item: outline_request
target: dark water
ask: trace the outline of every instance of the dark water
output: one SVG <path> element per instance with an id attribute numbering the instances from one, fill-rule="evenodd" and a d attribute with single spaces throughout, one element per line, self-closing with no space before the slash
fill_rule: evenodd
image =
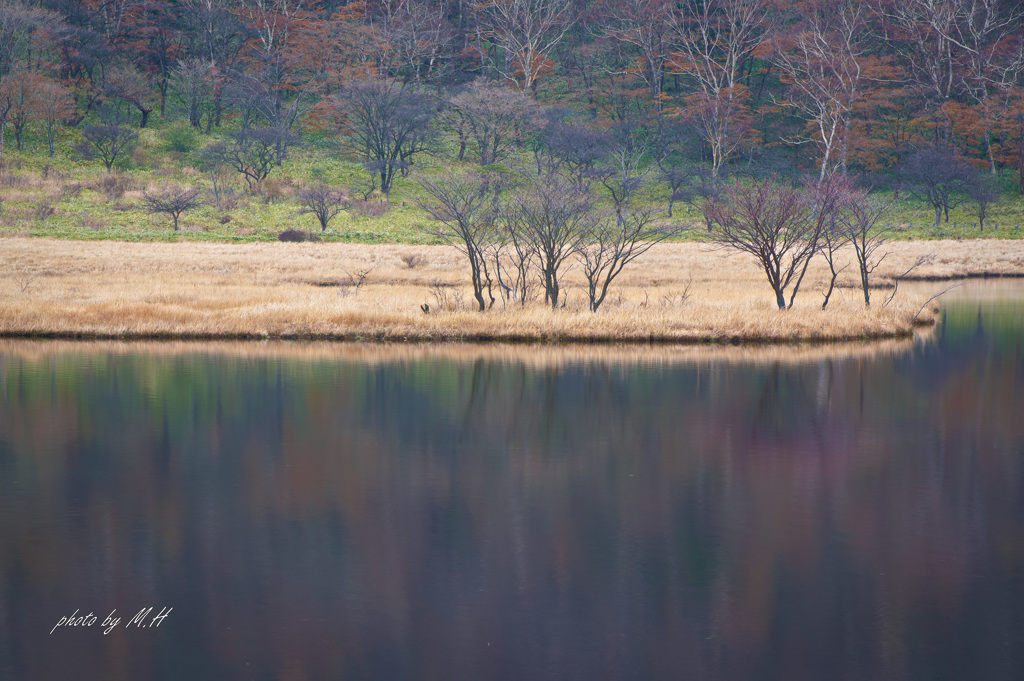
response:
<path id="1" fill-rule="evenodd" d="M 947 321 L 933 341 L 877 350 L 758 350 L 751 358 L 643 359 L 564 353 L 534 361 L 526 350 L 473 358 L 473 350 L 406 353 L 284 350 L 280 353 L 180 347 L 6 343 L 0 354 L 0 679 L 322 680 L 327 679 L 1022 679 L 1024 667 L 1024 303 L 967 299 L 947 305 Z M 75 611 L 98 616 L 94 626 L 50 629 Z M 104 636 L 102 622 L 113 610 L 121 622 Z M 141 626 L 126 621 L 150 606 Z"/>

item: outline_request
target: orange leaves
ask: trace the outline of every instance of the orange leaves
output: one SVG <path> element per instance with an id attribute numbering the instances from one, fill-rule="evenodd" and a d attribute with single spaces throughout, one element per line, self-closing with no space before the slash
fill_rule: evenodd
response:
<path id="1" fill-rule="evenodd" d="M 512 75 L 521 89 L 531 88 L 536 89 L 536 83 L 542 78 L 554 72 L 556 66 L 554 61 L 545 55 L 528 50 L 516 55 L 512 61 Z"/>

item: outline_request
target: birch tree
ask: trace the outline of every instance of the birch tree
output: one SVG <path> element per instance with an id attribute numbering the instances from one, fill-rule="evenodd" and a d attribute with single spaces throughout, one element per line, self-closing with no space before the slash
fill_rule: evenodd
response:
<path id="1" fill-rule="evenodd" d="M 805 6 L 801 21 L 793 31 L 776 39 L 776 61 L 789 88 L 779 100 L 807 122 L 803 133 L 787 141 L 798 144 L 813 143 L 819 150 L 819 182 L 837 170 L 845 174 L 847 167 L 847 151 L 854 112 L 872 78 L 881 66 L 879 57 L 870 54 L 865 22 L 867 11 L 862 3 L 849 0 L 838 4 L 818 1 Z"/>
<path id="2" fill-rule="evenodd" d="M 571 0 L 483 0 L 477 7 L 480 17 L 478 44 L 485 38 L 493 40 L 502 52 L 502 59 L 496 63 L 496 69 L 500 77 L 527 92 L 536 93 L 539 79 L 549 63 L 549 56 L 575 22 Z"/>

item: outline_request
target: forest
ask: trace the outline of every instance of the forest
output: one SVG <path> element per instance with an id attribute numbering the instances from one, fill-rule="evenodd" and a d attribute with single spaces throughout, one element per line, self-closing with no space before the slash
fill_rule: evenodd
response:
<path id="1" fill-rule="evenodd" d="M 103 231 L 120 217 L 80 205 L 83 188 L 130 216 L 164 215 L 177 232 L 182 214 L 206 210 L 204 232 L 232 220 L 231 207 L 255 198 L 290 201 L 299 214 L 311 214 L 326 237 L 330 220 L 343 210 L 370 220 L 353 239 L 423 241 L 438 236 L 423 226 L 437 216 L 436 190 L 449 186 L 448 167 L 496 195 L 531 175 L 571 183 L 623 220 L 627 207 L 645 207 L 644 227 L 681 209 L 692 222 L 704 218 L 734 178 L 819 186 L 836 178 L 935 216 L 931 236 L 962 235 L 939 226 L 960 220 L 983 232 L 996 207 L 1024 191 L 1024 12 L 1015 0 L 492 0 L 388 0 L 346 3 L 326 0 L 0 0 L 0 168 L 7 169 L 6 225 L 34 230 L 50 217 L 58 237 Z M 377 220 L 391 208 L 396 181 L 401 190 L 390 222 L 416 228 L 396 231 Z M 235 221 L 235 236 L 269 236 Z M 277 237 L 283 219 L 296 223 L 294 212 L 270 217 Z M 1002 221 L 1020 224 L 1019 210 L 1003 208 Z M 38 171 L 35 184 L 13 172 L 20 168 Z M 51 168 L 58 178 L 83 180 L 44 185 Z"/>
<path id="2" fill-rule="evenodd" d="M 492 2 L 405 0 L 344 3 L 324 0 L 3 0 L 0 5 L 0 125 L 19 148 L 30 128 L 51 144 L 61 126 L 77 127 L 90 142 L 100 126 L 147 127 L 153 114 L 186 121 L 204 135 L 216 130 L 273 129 L 279 150 L 290 133 L 347 130 L 338 95 L 356 83 L 386 79 L 414 91 L 460 141 L 459 158 L 467 153 L 467 137 L 478 143 L 472 154 L 483 164 L 499 161 L 508 149 L 528 142 L 566 144 L 603 146 L 594 139 L 624 126 L 647 146 L 649 158 L 680 157 L 714 181 L 731 172 L 863 173 L 894 181 L 900 170 L 915 171 L 915 154 L 941 152 L 957 163 L 998 175 L 1020 170 L 1024 155 L 1024 29 L 1020 3 L 1013 0 L 797 0 L 496 0 Z M 501 131 L 480 131 L 488 114 L 497 119 Z M 117 145 L 104 144 L 92 151 L 110 155 Z"/>

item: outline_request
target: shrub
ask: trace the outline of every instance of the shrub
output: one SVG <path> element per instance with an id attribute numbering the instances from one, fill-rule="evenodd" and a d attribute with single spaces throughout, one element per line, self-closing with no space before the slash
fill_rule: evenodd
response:
<path id="1" fill-rule="evenodd" d="M 200 190 L 194 187 L 190 188 L 172 185 L 157 193 L 146 193 L 143 198 L 143 202 L 149 212 L 154 213 L 163 213 L 173 216 L 174 230 L 178 232 L 180 215 L 199 206 L 201 202 L 199 198 Z"/>
<path id="2" fill-rule="evenodd" d="M 61 200 L 77 198 L 80 194 L 83 186 L 77 182 L 73 182 L 61 186 Z"/>
<path id="3" fill-rule="evenodd" d="M 181 153 L 190 153 L 197 147 L 198 141 L 198 135 L 194 128 L 186 124 L 177 124 L 165 130 L 163 134 L 164 140 L 164 147 L 167 151 L 171 151 Z"/>
<path id="4" fill-rule="evenodd" d="M 290 196 L 293 192 L 293 186 L 290 181 L 272 178 L 268 178 L 263 181 L 258 190 L 267 202 L 273 202 Z"/>
<path id="5" fill-rule="evenodd" d="M 364 217 L 379 218 L 386 214 L 390 209 L 390 204 L 385 202 L 373 201 L 354 201 L 352 204 L 352 210 Z"/>
<path id="6" fill-rule="evenodd" d="M 87 183 L 85 186 L 101 193 L 109 200 L 117 200 L 123 197 L 126 192 L 135 189 L 135 184 L 132 178 L 129 176 L 116 173 L 112 173 L 103 176 L 96 180 Z"/>
<path id="7" fill-rule="evenodd" d="M 289 228 L 282 232 L 278 236 L 278 240 L 282 242 L 304 242 L 308 241 L 315 242 L 320 242 L 321 238 L 317 235 L 293 228 Z"/>

